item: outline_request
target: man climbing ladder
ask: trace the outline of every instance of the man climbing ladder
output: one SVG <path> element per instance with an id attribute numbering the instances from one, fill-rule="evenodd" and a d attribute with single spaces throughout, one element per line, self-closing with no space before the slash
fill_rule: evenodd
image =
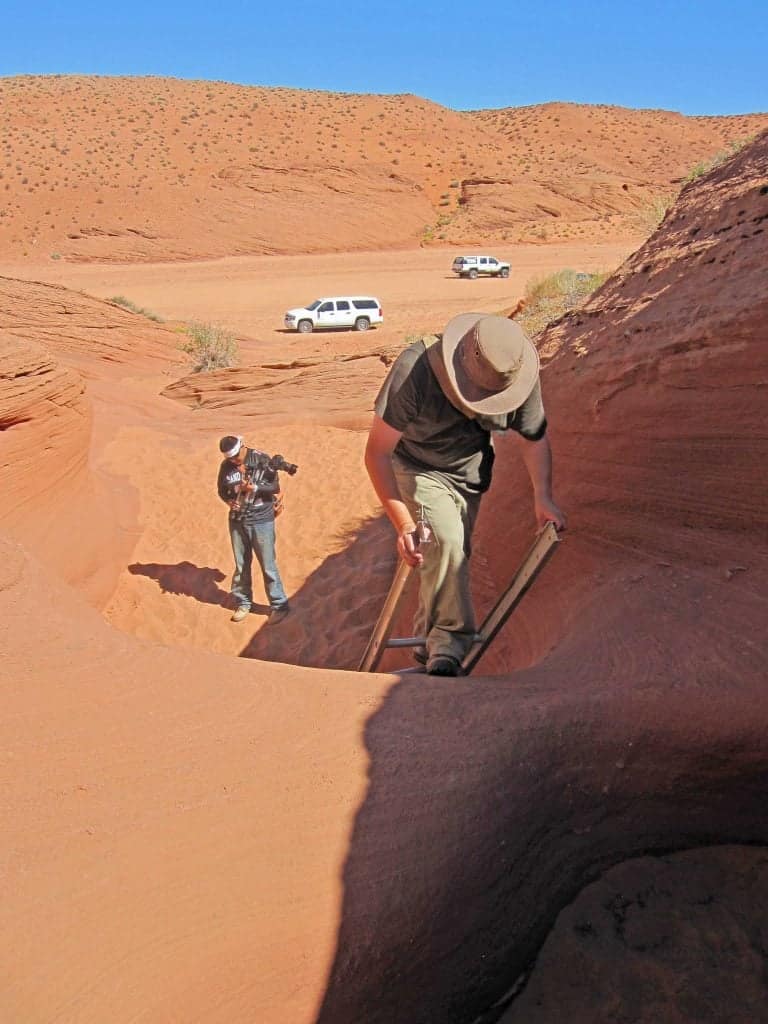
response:
<path id="1" fill-rule="evenodd" d="M 397 533 L 397 552 L 407 565 L 420 568 L 419 605 L 414 624 L 416 635 L 425 637 L 425 647 L 414 652 L 432 675 L 459 675 L 462 663 L 476 639 L 476 625 L 470 594 L 469 563 L 472 535 L 482 495 L 490 485 L 494 455 L 491 431 L 513 430 L 519 439 L 521 455 L 533 487 L 535 516 L 539 528 L 551 521 L 557 530 L 565 529 L 567 519 L 554 502 L 551 494 L 552 460 L 539 380 L 539 363 L 536 349 L 515 320 L 470 312 L 451 319 L 440 339 L 429 345 L 419 340 L 403 351 L 393 365 L 375 402 L 375 413 L 366 448 L 366 466 L 376 493 Z M 415 525 L 421 509 L 430 525 L 434 541 L 419 550 Z"/>

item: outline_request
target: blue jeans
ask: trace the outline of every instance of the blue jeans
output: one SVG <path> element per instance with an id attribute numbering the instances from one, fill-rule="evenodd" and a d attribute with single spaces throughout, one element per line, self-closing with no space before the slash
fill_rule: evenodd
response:
<path id="1" fill-rule="evenodd" d="M 287 598 L 276 562 L 275 541 L 275 526 L 274 519 L 266 522 L 246 523 L 230 517 L 229 523 L 230 535 L 235 563 L 235 571 L 232 581 L 231 592 L 239 606 L 250 607 L 253 602 L 252 579 L 252 556 L 256 555 L 262 574 L 265 592 L 273 609 L 287 604 Z"/>

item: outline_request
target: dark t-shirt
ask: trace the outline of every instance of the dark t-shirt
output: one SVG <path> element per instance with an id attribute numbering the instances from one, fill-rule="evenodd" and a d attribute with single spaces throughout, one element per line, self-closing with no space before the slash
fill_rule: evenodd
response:
<path id="1" fill-rule="evenodd" d="M 241 507 L 238 511 L 230 509 L 230 518 L 247 523 L 266 522 L 274 519 L 274 505 L 273 496 L 280 491 L 277 471 L 270 469 L 265 463 L 268 457 L 265 453 L 250 449 L 245 457 L 245 476 L 252 483 L 256 484 L 257 490 L 241 498 Z M 240 465 L 226 458 L 220 465 L 217 484 L 218 494 L 223 501 L 229 502 L 238 496 L 238 489 L 244 477 Z"/>
<path id="2" fill-rule="evenodd" d="M 529 440 L 537 440 L 544 436 L 547 424 L 538 380 L 527 400 L 515 411 L 490 417 L 468 418 L 449 402 L 431 368 L 424 342 L 418 341 L 403 351 L 395 361 L 377 397 L 374 407 L 376 414 L 392 428 L 403 433 L 394 453 L 406 466 L 434 471 L 445 477 L 458 489 L 474 493 L 484 492 L 490 485 L 494 455 L 491 431 L 513 429 Z"/>

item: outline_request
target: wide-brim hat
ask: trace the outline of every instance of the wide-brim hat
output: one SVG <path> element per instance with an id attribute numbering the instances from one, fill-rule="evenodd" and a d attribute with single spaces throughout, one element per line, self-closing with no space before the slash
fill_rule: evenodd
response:
<path id="1" fill-rule="evenodd" d="M 539 376 L 539 358 L 535 347 L 518 323 L 505 317 L 480 313 L 465 313 L 455 316 L 446 326 L 442 334 L 441 355 L 449 382 L 464 406 L 479 415 L 493 415 L 510 412 L 520 407 L 531 393 Z"/>

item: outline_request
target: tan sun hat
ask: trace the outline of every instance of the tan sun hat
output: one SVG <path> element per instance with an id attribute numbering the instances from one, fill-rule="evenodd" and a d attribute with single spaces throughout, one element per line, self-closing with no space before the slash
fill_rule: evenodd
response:
<path id="1" fill-rule="evenodd" d="M 446 326 L 442 335 L 441 350 L 442 359 L 450 384 L 463 405 L 478 415 L 493 415 L 512 411 L 520 407 L 531 393 L 539 375 L 539 358 L 535 347 L 518 323 L 505 317 L 480 313 L 463 313 L 453 318 Z"/>

